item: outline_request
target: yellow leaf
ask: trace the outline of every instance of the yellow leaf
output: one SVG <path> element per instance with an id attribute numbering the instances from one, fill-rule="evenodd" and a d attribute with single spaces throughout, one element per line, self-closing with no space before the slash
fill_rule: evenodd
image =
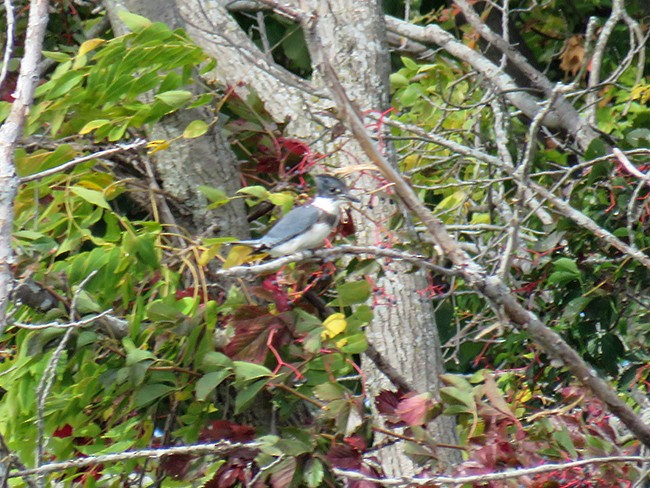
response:
<path id="1" fill-rule="evenodd" d="M 149 149 L 148 154 L 153 154 L 159 151 L 167 149 L 170 146 L 169 141 L 165 140 L 154 140 L 156 141 L 151 141 L 145 146 Z"/>
<path id="2" fill-rule="evenodd" d="M 465 200 L 468 196 L 461 190 L 459 190 L 444 198 L 436 206 L 435 211 L 437 212 L 450 211 L 460 206 Z"/>
<path id="3" fill-rule="evenodd" d="M 321 334 L 321 338 L 324 340 L 328 338 L 332 338 L 338 335 L 345 330 L 347 326 L 347 322 L 344 314 L 340 313 L 335 313 L 326 318 L 323 324 L 324 330 Z"/>
<path id="4" fill-rule="evenodd" d="M 559 56 L 561 61 L 560 65 L 560 69 L 571 76 L 576 76 L 580 69 L 585 56 L 584 37 L 581 35 L 574 35 L 566 40 L 565 44 L 562 51 Z"/>
<path id="5" fill-rule="evenodd" d="M 253 249 L 247 246 L 235 245 L 231 249 L 223 265 L 223 269 L 226 269 L 243 264 L 248 256 L 249 256 L 253 253 Z"/>
<path id="6" fill-rule="evenodd" d="M 84 55 L 89 52 L 93 50 L 100 45 L 106 41 L 103 39 L 96 38 L 92 39 L 86 41 L 82 43 L 79 49 L 78 54 L 80 56 Z"/>
<path id="7" fill-rule="evenodd" d="M 524 388 L 523 390 L 519 390 L 516 395 L 516 399 L 518 403 L 526 403 L 533 398 L 533 391 L 529 388 Z"/>
<path id="8" fill-rule="evenodd" d="M 408 171 L 418 167 L 421 159 L 419 155 L 413 154 L 404 158 L 402 162 L 402 170 L 404 171 Z"/>
<path id="9" fill-rule="evenodd" d="M 221 244 L 217 244 L 209 247 L 201 254 L 198 260 L 198 264 L 201 266 L 206 266 L 217 254 L 221 247 Z"/>
<path id="10" fill-rule="evenodd" d="M 632 100 L 639 100 L 640 103 L 645 104 L 650 100 L 650 85 L 639 84 L 634 86 L 631 91 L 631 96 L 630 94 Z"/>
<path id="11" fill-rule="evenodd" d="M 488 213 L 473 213 L 472 215 L 471 224 L 489 224 L 491 223 L 490 214 Z"/>
<path id="12" fill-rule="evenodd" d="M 175 393 L 174 396 L 176 401 L 183 401 L 187 400 L 193 396 L 191 391 L 187 389 L 186 389 Z"/>

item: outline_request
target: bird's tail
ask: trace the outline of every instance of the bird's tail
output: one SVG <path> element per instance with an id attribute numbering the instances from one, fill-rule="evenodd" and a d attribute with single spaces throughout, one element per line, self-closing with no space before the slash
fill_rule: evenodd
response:
<path id="1" fill-rule="evenodd" d="M 257 239 L 254 239 L 250 240 L 244 240 L 232 241 L 228 243 L 231 245 L 237 245 L 246 246 L 254 249 L 255 250 L 261 250 L 265 248 L 265 245 L 262 243 Z"/>

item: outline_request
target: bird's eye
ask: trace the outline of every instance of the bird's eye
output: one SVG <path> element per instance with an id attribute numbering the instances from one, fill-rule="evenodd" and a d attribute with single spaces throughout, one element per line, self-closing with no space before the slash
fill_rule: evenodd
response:
<path id="1" fill-rule="evenodd" d="M 335 187 L 331 188 L 330 189 L 330 193 L 339 193 L 340 191 L 340 189 L 338 188 L 333 188 Z"/>

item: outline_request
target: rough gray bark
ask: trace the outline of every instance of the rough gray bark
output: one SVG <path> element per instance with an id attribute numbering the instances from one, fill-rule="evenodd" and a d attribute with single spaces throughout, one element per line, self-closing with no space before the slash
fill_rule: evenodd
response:
<path id="1" fill-rule="evenodd" d="M 190 217 L 177 222 L 194 234 L 201 234 L 209 227 L 215 235 L 236 235 L 240 237 L 247 237 L 249 232 L 244 204 L 240 198 L 214 210 L 207 210 L 209 203 L 198 187 L 202 185 L 212 186 L 223 190 L 231 197 L 240 187 L 240 175 L 238 163 L 222 131 L 217 125 L 213 125 L 205 136 L 195 139 L 178 139 L 169 148 L 154 155 L 156 171 L 162 182 L 164 190 L 183 203 L 190 211 Z M 173 0 L 105 0 L 105 4 L 114 30 L 118 35 L 124 33 L 125 29 L 118 16 L 119 9 L 123 9 L 166 24 L 172 28 L 179 28 L 182 24 L 182 20 L 177 14 L 176 8 Z M 169 140 L 179 137 L 190 122 L 198 119 L 210 122 L 214 115 L 207 109 L 198 109 L 180 111 L 164 118 L 150 133 L 151 140 Z"/>
<path id="2" fill-rule="evenodd" d="M 246 36 L 226 10 L 225 5 L 197 0 L 178 2 L 179 11 L 187 23 L 186 28 L 194 40 L 217 60 L 216 76 L 222 82 L 235 86 L 241 82 L 256 91 L 275 120 L 288 123 L 287 135 L 309 142 L 314 150 L 329 154 L 335 163 L 356 176 L 355 165 L 364 162 L 363 151 L 347 133 L 332 141 L 331 132 L 337 121 L 327 112 L 332 103 L 317 70 L 309 84 L 269 61 Z M 373 1 L 350 2 L 335 0 L 327 2 L 310 2 L 308 15 L 315 14 L 318 20 L 317 28 L 323 43 L 322 50 L 336 67 L 338 76 L 349 96 L 364 110 L 383 110 L 389 107 L 388 85 L 389 61 L 385 39 L 385 27 L 380 7 Z M 380 302 L 375 308 L 375 319 L 368 329 L 369 340 L 415 389 L 437 393 L 442 366 L 437 331 L 431 304 L 420 300 L 416 291 L 427 287 L 426 276 L 419 271 L 408 275 L 404 268 L 391 263 L 385 276 L 376 285 L 396 301 L 390 303 Z M 372 222 L 356 215 L 357 236 L 360 244 L 374 244 L 383 236 L 376 233 L 377 225 L 384 226 L 397 207 L 390 202 L 373 203 Z M 401 445 L 394 445 L 381 453 L 383 467 L 389 475 L 412 475 L 416 469 L 402 453 Z M 440 418 L 431 429 L 439 442 L 454 443 L 455 433 L 452 418 Z M 368 375 L 370 392 L 376 393 L 385 388 L 395 388 L 367 361 L 363 369 Z M 378 182 L 369 175 L 356 179 L 356 186 L 368 190 L 376 188 Z M 440 458 L 449 462 L 457 460 L 455 452 L 441 451 Z M 366 196 L 364 204 L 368 203 L 370 196 Z M 346 151 L 335 151 L 342 146 Z"/>

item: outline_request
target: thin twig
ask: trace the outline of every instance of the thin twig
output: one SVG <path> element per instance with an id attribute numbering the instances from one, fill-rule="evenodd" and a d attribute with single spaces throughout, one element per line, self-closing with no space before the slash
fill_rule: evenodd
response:
<path id="1" fill-rule="evenodd" d="M 601 30 L 597 40 L 591 60 L 588 81 L 588 88 L 591 90 L 587 93 L 588 119 L 590 123 L 596 124 L 596 112 L 597 106 L 596 102 L 597 92 L 597 86 L 599 83 L 602 64 L 607 43 L 616 25 L 620 20 L 623 11 L 622 0 L 613 0 L 611 13 L 605 24 Z"/>
<path id="2" fill-rule="evenodd" d="M 37 398 L 37 422 L 38 434 L 36 454 L 36 462 L 37 466 L 43 466 L 45 446 L 46 445 L 44 429 L 44 415 L 45 403 L 54 382 L 57 367 L 64 350 L 75 328 L 70 327 L 66 331 L 63 337 L 51 357 L 47 365 L 37 388 L 36 394 Z M 79 284 L 78 288 L 73 297 L 70 310 L 70 315 L 73 319 L 76 314 L 76 307 L 78 299 L 84 287 L 92 277 L 96 275 L 98 271 L 94 270 Z M 37 486 L 45 487 L 45 480 L 42 475 L 37 478 Z"/>
<path id="3" fill-rule="evenodd" d="M 643 181 L 650 186 L 650 176 L 640 171 L 628 158 L 619 148 L 615 147 L 612 150 L 613 154 L 623 167 L 630 173 Z"/>
<path id="4" fill-rule="evenodd" d="M 118 145 L 116 147 L 97 152 L 77 158 L 52 168 L 30 175 L 20 178 L 20 183 L 25 183 L 36 180 L 67 170 L 76 166 L 81 163 L 95 159 L 99 159 L 116 153 L 134 150 L 142 147 L 146 145 L 147 141 L 143 139 L 137 139 L 130 144 Z"/>
<path id="5" fill-rule="evenodd" d="M 0 70 L 0 88 L 5 81 L 11 56 L 13 49 L 15 30 L 15 16 L 11 0 L 4 0 L 4 3 L 7 27 L 6 30 L 6 40 L 2 63 Z"/>
<path id="6" fill-rule="evenodd" d="M 112 308 L 105 311 L 77 321 L 62 323 L 55 321 L 43 324 L 28 324 L 17 322 L 13 322 L 9 325 L 30 330 L 41 330 L 49 328 L 61 328 L 59 329 L 78 328 L 83 327 L 92 323 L 112 313 Z"/>

